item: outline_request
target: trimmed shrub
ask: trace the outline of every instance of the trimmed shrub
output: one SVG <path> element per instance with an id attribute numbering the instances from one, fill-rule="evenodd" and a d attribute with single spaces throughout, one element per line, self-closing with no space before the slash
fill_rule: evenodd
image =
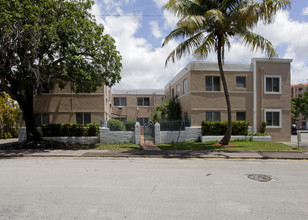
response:
<path id="1" fill-rule="evenodd" d="M 115 119 L 112 119 L 108 121 L 107 125 L 111 132 L 112 131 L 123 131 L 125 130 L 124 125 L 124 123 L 119 120 Z"/>
<path id="2" fill-rule="evenodd" d="M 97 123 L 92 123 L 87 125 L 88 127 L 82 124 L 70 123 L 72 124 L 66 123 L 64 124 L 54 124 L 42 125 L 42 132 L 43 136 L 48 137 L 63 137 L 70 136 L 98 136 L 99 134 L 99 124 Z"/>
<path id="3" fill-rule="evenodd" d="M 267 122 L 266 121 L 262 121 L 261 126 L 259 132 L 260 133 L 266 134 L 265 129 L 266 131 Z"/>
<path id="4" fill-rule="evenodd" d="M 136 121 L 126 121 L 125 123 L 125 127 L 126 131 L 134 131 L 135 129 L 135 127 Z"/>
<path id="5" fill-rule="evenodd" d="M 72 124 L 70 134 L 70 136 L 86 136 L 85 126 L 82 124 L 74 124 L 76 123 Z"/>
<path id="6" fill-rule="evenodd" d="M 99 136 L 99 130 L 100 124 L 98 123 L 90 123 L 88 124 L 87 125 L 88 129 L 87 132 L 87 136 Z"/>
<path id="7" fill-rule="evenodd" d="M 226 133 L 227 129 L 227 122 L 225 121 L 202 121 L 202 134 L 203 136 L 212 135 L 223 135 Z M 232 135 L 248 135 L 248 128 L 249 122 L 245 121 L 233 121 L 232 124 Z"/>

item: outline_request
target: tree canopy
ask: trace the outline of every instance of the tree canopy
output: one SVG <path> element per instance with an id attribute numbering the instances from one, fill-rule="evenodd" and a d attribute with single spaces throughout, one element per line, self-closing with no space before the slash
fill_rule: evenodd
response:
<path id="1" fill-rule="evenodd" d="M 78 89 L 81 85 L 87 87 L 90 91 L 94 91 L 103 83 L 106 85 L 111 86 L 120 81 L 121 61 L 121 57 L 115 46 L 115 40 L 109 35 L 104 33 L 104 27 L 96 22 L 90 11 L 90 10 L 95 1 L 88 0 L 0 0 L 0 91 L 6 91 L 13 99 L 17 100 L 23 113 L 26 124 L 27 132 L 34 126 L 33 115 L 33 95 L 40 94 L 47 88 L 51 88 L 56 85 L 63 87 L 69 82 L 73 89 Z"/>
<path id="2" fill-rule="evenodd" d="M 302 114 L 305 120 L 306 119 L 308 118 L 308 86 L 302 97 L 300 97 L 292 98 L 291 105 L 291 115 L 292 123 L 294 123 L 299 120 L 299 118 Z"/>

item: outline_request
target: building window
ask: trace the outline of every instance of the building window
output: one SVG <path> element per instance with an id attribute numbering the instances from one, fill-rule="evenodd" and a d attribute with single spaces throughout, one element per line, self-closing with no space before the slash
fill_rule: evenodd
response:
<path id="1" fill-rule="evenodd" d="M 186 122 L 188 119 L 188 113 L 186 112 L 184 112 L 184 117 L 183 117 Z"/>
<path id="2" fill-rule="evenodd" d="M 40 127 L 44 124 L 49 124 L 50 122 L 50 118 L 48 113 L 35 113 L 34 115 L 35 125 L 36 127 Z"/>
<path id="3" fill-rule="evenodd" d="M 273 76 L 265 75 L 265 93 L 277 93 L 275 94 L 279 93 L 280 95 L 281 91 L 281 76 L 276 76 L 278 75 Z"/>
<path id="4" fill-rule="evenodd" d="M 183 82 L 183 94 L 186 94 L 187 92 L 187 80 L 186 78 Z"/>
<path id="5" fill-rule="evenodd" d="M 76 123 L 78 124 L 82 124 L 87 125 L 85 124 L 91 123 L 91 114 L 89 113 L 76 113 Z"/>
<path id="6" fill-rule="evenodd" d="M 236 112 L 236 120 L 239 121 L 245 121 L 246 119 L 246 112 Z"/>
<path id="7" fill-rule="evenodd" d="M 126 97 L 114 97 L 114 106 L 126 106 Z"/>
<path id="8" fill-rule="evenodd" d="M 220 77 L 208 76 L 206 76 L 206 91 L 220 91 Z"/>
<path id="9" fill-rule="evenodd" d="M 206 121 L 220 121 L 220 112 L 206 112 Z"/>
<path id="10" fill-rule="evenodd" d="M 306 121 L 302 121 L 302 128 L 306 128 Z"/>
<path id="11" fill-rule="evenodd" d="M 281 110 L 272 110 L 269 109 L 265 110 L 265 120 L 267 123 L 267 127 L 270 128 L 280 128 L 281 126 Z"/>
<path id="12" fill-rule="evenodd" d="M 180 97 L 180 85 L 177 85 L 176 90 L 176 96 L 179 97 Z"/>
<path id="13" fill-rule="evenodd" d="M 174 97 L 174 87 L 172 90 L 172 100 Z"/>
<path id="14" fill-rule="evenodd" d="M 246 77 L 236 77 L 236 87 L 239 88 L 246 88 Z"/>
<path id="15" fill-rule="evenodd" d="M 149 119 L 150 118 L 138 118 L 137 120 L 140 124 L 142 126 L 146 125 L 148 123 Z"/>
<path id="16" fill-rule="evenodd" d="M 150 106 L 150 98 L 146 97 L 138 97 L 137 100 L 137 105 L 140 106 Z"/>

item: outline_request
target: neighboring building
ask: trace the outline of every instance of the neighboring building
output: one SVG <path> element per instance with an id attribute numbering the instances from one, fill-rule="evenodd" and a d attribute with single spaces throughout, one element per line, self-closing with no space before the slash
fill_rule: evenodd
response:
<path id="1" fill-rule="evenodd" d="M 120 120 L 124 122 L 127 120 L 137 120 L 142 126 L 150 120 L 152 111 L 153 111 L 155 106 L 161 104 L 164 96 L 164 90 L 158 89 L 140 89 L 120 90 L 112 89 L 112 118 Z"/>
<path id="2" fill-rule="evenodd" d="M 302 97 L 304 93 L 307 89 L 308 85 L 308 83 L 304 84 L 295 84 L 291 85 L 291 98 Z M 308 119 L 305 119 L 303 115 L 300 115 L 299 119 L 296 123 L 298 129 L 308 129 Z"/>
<path id="3" fill-rule="evenodd" d="M 308 85 L 308 83 L 304 84 L 295 84 L 291 85 L 291 98 L 302 97 L 304 93 L 307 89 Z"/>
<path id="4" fill-rule="evenodd" d="M 258 132 L 262 121 L 267 121 L 268 125 L 266 130 L 272 137 L 274 141 L 286 141 L 290 140 L 290 132 L 291 122 L 290 113 L 291 107 L 290 98 L 290 67 L 291 59 L 273 59 L 253 58 L 250 64 L 236 63 L 224 63 L 224 69 L 231 102 L 232 116 L 232 120 L 244 120 L 248 121 L 253 132 Z M 227 111 L 225 98 L 217 63 L 199 62 L 191 62 L 170 81 L 165 87 L 165 95 L 167 98 L 178 97 L 181 104 L 183 118 L 191 120 L 192 126 L 201 126 L 201 120 L 214 120 L 222 121 L 227 120 Z"/>
<path id="5" fill-rule="evenodd" d="M 111 117 L 111 91 L 110 87 L 104 86 L 100 87 L 95 93 L 90 93 L 86 91 L 82 91 L 78 93 L 73 92 L 68 86 L 63 89 L 56 87 L 53 90 L 43 94 L 42 96 L 36 96 L 34 99 L 34 113 L 36 125 L 39 126 L 43 124 L 58 123 L 76 123 L 83 124 L 95 122 L 99 123 L 102 120 L 109 120 Z"/>

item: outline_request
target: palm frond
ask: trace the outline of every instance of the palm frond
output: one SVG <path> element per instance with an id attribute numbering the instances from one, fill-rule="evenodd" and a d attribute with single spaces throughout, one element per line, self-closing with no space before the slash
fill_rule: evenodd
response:
<path id="1" fill-rule="evenodd" d="M 176 58 L 180 60 L 182 56 L 187 54 L 191 54 L 195 49 L 196 48 L 201 44 L 202 40 L 204 37 L 202 32 L 201 32 L 197 34 L 184 41 L 177 46 L 169 55 L 166 60 L 165 64 L 167 67 L 167 65 L 170 60 L 174 63 Z"/>
<path id="2" fill-rule="evenodd" d="M 169 0 L 168 3 L 165 4 L 164 7 L 165 8 L 177 16 L 180 17 L 188 15 L 202 15 L 203 9 L 200 5 L 196 3 L 198 1 L 190 0 Z"/>
<path id="3" fill-rule="evenodd" d="M 210 52 L 214 52 L 216 49 L 216 44 L 215 46 L 216 41 L 214 33 L 210 33 L 204 38 L 200 46 L 194 51 L 193 55 L 198 59 L 206 58 Z"/>
<path id="4" fill-rule="evenodd" d="M 256 3 L 252 1 L 248 2 L 246 3 L 248 4 L 241 4 L 237 6 L 232 15 L 233 19 L 237 21 L 241 26 L 246 26 L 244 27 L 250 28 L 254 27 L 258 22 L 262 20 L 264 24 L 268 24 L 272 22 L 278 10 L 289 8 L 291 4 L 291 0 L 264 0 L 264 1 Z"/>

